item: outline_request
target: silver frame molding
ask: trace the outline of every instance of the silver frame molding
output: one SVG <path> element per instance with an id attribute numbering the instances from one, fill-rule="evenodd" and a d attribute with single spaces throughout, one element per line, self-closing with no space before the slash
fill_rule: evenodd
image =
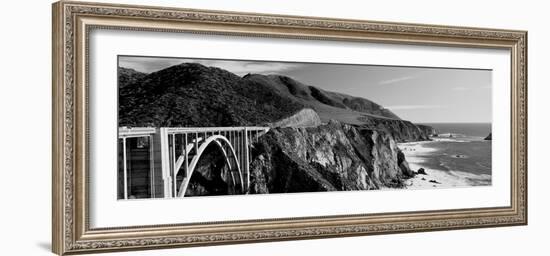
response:
<path id="1" fill-rule="evenodd" d="M 527 225 L 527 31 L 520 31 L 352 20 L 199 10 L 62 1 L 53 4 L 53 57 L 52 68 L 53 76 L 52 165 L 53 227 L 52 250 L 59 255 L 67 254 L 120 250 L 194 246 L 365 235 L 520 225 Z M 104 29 L 217 34 L 275 38 L 296 38 L 312 40 L 339 40 L 348 41 L 507 49 L 511 51 L 511 192 L 511 205 L 507 207 L 349 215 L 341 216 L 320 216 L 297 218 L 237 221 L 191 224 L 180 224 L 102 229 L 93 229 L 89 227 L 88 168 L 88 34 L 92 29 Z"/>

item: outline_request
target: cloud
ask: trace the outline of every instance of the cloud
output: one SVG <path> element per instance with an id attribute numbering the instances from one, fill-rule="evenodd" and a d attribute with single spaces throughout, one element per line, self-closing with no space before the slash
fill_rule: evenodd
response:
<path id="1" fill-rule="evenodd" d="M 144 73 L 150 73 L 183 63 L 198 63 L 206 66 L 215 67 L 227 70 L 240 76 L 246 75 L 248 73 L 271 74 L 275 74 L 299 68 L 303 66 L 303 64 L 295 63 L 271 62 L 257 61 L 244 61 L 222 60 L 196 59 L 172 58 L 139 57 L 128 57 L 124 56 L 119 58 L 119 66 L 127 68 L 131 68 Z"/>
<path id="2" fill-rule="evenodd" d="M 393 106 L 388 106 L 384 107 L 387 109 L 394 110 L 407 110 L 426 109 L 445 108 L 445 106 L 439 105 L 397 105 Z"/>
<path id="3" fill-rule="evenodd" d="M 395 79 L 384 80 L 379 82 L 379 85 L 384 85 L 393 84 L 405 81 L 410 80 L 416 77 L 412 76 L 403 76 L 405 77 L 393 78 Z"/>

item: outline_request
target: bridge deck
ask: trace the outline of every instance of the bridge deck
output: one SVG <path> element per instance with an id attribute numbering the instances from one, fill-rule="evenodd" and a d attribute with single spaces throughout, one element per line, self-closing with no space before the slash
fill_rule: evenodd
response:
<path id="1" fill-rule="evenodd" d="M 119 174 L 124 182 L 119 183 L 119 199 L 133 198 L 132 189 L 132 177 L 137 177 L 136 173 L 150 172 L 151 197 L 171 197 L 184 196 L 196 165 L 206 147 L 213 141 L 220 148 L 224 155 L 231 170 L 232 180 L 235 186 L 241 187 L 241 193 L 247 193 L 249 185 L 249 176 L 250 148 L 255 141 L 269 130 L 269 127 L 169 127 L 163 128 L 141 127 L 119 127 L 119 146 L 124 153 L 119 155 L 119 164 L 122 170 Z M 139 170 L 133 163 L 132 152 L 127 149 L 127 141 L 145 137 L 149 139 L 150 164 L 148 170 Z M 239 178 L 234 176 L 236 171 Z"/>

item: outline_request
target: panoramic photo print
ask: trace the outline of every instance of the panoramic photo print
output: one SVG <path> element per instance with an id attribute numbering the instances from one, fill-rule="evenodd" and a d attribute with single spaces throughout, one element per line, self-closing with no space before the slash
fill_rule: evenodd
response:
<path id="1" fill-rule="evenodd" d="M 492 183 L 491 153 L 492 91 L 492 70 L 287 62 L 178 58 L 136 56 L 118 56 L 118 199 L 174 198 L 179 197 L 338 191 L 432 189 L 459 187 L 488 186 Z"/>

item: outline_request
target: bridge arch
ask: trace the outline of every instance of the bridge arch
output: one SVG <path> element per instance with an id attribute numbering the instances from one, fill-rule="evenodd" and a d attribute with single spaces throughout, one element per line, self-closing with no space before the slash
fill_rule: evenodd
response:
<path id="1" fill-rule="evenodd" d="M 215 145 L 219 147 L 223 154 L 230 171 L 230 176 L 232 177 L 232 181 L 239 190 L 244 191 L 243 180 L 243 173 L 240 166 L 236 153 L 231 143 L 225 136 L 219 135 L 212 135 L 205 140 L 199 147 L 197 150 L 197 153 L 193 158 L 188 168 L 189 170 L 187 178 L 181 183 L 177 196 L 180 197 L 184 197 L 186 192 L 192 176 L 195 170 L 197 165 L 200 160 L 203 153 L 211 144 Z M 226 145 L 230 152 L 225 151 L 224 145 Z M 236 170 L 238 177 L 235 177 L 234 173 Z M 231 160 L 232 160 L 234 164 L 231 164 Z"/>

